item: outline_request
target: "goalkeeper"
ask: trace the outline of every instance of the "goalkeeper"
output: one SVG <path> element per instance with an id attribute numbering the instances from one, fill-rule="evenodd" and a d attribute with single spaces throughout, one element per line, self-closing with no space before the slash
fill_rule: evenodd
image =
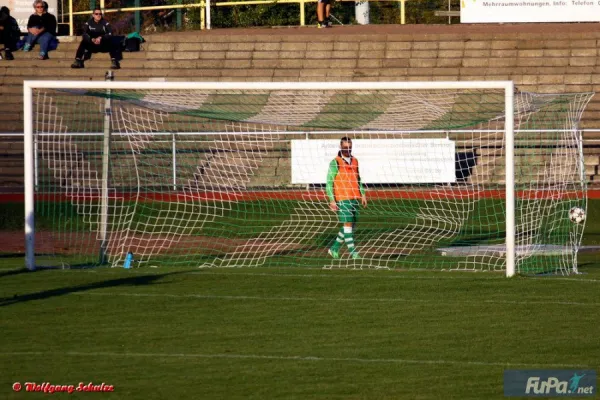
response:
<path id="1" fill-rule="evenodd" d="M 360 179 L 358 160 L 351 155 L 352 149 L 352 143 L 351 139 L 347 137 L 343 137 L 340 142 L 340 150 L 337 157 L 331 161 L 327 176 L 326 192 L 330 201 L 330 210 L 337 211 L 339 220 L 343 225 L 338 234 L 334 243 L 328 251 L 329 255 L 335 259 L 339 259 L 339 250 L 343 242 L 345 242 L 353 259 L 361 259 L 354 244 L 353 229 L 358 217 L 360 206 L 366 207 L 367 203 L 365 191 Z"/>

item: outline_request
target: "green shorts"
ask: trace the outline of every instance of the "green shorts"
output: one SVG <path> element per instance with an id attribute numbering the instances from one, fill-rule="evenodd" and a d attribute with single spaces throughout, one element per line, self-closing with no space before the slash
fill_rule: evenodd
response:
<path id="1" fill-rule="evenodd" d="M 340 222 L 345 223 L 353 223 L 357 222 L 359 214 L 360 205 L 360 201 L 356 199 L 351 200 L 344 200 L 337 202 L 338 209 L 338 218 Z"/>

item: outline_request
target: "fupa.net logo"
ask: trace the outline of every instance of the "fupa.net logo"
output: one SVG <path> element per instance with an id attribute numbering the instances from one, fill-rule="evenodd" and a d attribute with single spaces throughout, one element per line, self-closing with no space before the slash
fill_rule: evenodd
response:
<path id="1" fill-rule="evenodd" d="M 538 377 L 533 376 L 528 378 L 525 390 L 525 394 L 548 395 L 584 394 L 589 395 L 593 394 L 594 385 L 584 386 L 580 386 L 580 380 L 586 375 L 584 374 L 579 375 L 575 372 L 569 380 L 561 380 L 557 377 L 548 377 L 543 380 L 541 377 L 537 376 Z"/>
<path id="2" fill-rule="evenodd" d="M 597 375 L 595 370 L 504 370 L 504 395 L 510 397 L 592 397 L 596 395 L 597 391 Z"/>

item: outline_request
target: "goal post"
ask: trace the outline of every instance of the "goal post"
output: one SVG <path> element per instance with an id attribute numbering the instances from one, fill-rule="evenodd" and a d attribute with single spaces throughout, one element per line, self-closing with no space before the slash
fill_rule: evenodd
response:
<path id="1" fill-rule="evenodd" d="M 271 265 L 298 265 L 331 268 L 424 268 L 503 271 L 509 277 L 519 273 L 558 271 L 568 273 L 575 268 L 582 227 L 563 220 L 562 209 L 585 201 L 585 187 L 578 120 L 592 94 L 556 95 L 516 94 L 512 81 L 426 82 L 136 82 L 24 81 L 25 200 L 25 238 L 26 268 L 36 269 L 36 253 L 62 253 L 48 262 L 70 265 L 94 264 L 85 257 L 94 247 L 112 266 L 121 266 L 129 252 L 139 265 L 246 266 Z M 350 243 L 355 240 L 361 258 L 343 249 L 340 259 L 329 259 L 327 252 L 344 234 L 340 215 L 330 211 L 325 173 L 341 137 L 351 137 L 369 205 L 359 211 Z M 36 161 L 39 165 L 39 188 L 33 183 Z"/>
<path id="2" fill-rule="evenodd" d="M 35 194 L 34 185 L 34 146 L 33 123 L 33 88 L 29 86 L 26 80 L 24 83 L 24 176 L 25 196 L 24 200 L 25 204 L 25 219 L 24 223 L 25 233 L 25 265 L 28 270 L 35 270 L 35 210 L 35 202 L 34 198 Z"/>
<path id="3" fill-rule="evenodd" d="M 515 224 L 515 203 L 514 150 L 514 82 L 504 82 L 505 110 L 505 166 L 506 170 L 505 189 L 506 213 L 506 276 L 511 277 L 515 275 L 515 237 L 516 233 Z"/>

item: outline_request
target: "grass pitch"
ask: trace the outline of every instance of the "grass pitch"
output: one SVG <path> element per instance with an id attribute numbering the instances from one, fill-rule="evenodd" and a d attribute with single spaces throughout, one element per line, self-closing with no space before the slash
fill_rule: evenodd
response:
<path id="1" fill-rule="evenodd" d="M 93 383 L 114 385 L 114 392 L 96 395 L 103 398 L 140 399 L 499 399 L 503 397 L 503 369 L 600 369 L 600 351 L 597 334 L 600 323 L 600 255 L 579 254 L 580 276 L 516 277 L 509 280 L 499 273 L 390 271 L 274 267 L 202 269 L 168 268 L 57 270 L 23 271 L 23 257 L 0 255 L 0 399 L 29 398 L 34 394 L 12 390 L 13 382 L 31 382 L 70 385 Z M 588 218 L 583 244 L 600 245 L 600 220 Z M 9 229 L 14 218 L 6 207 L 2 227 Z M 588 204 L 588 216 L 596 216 L 600 201 Z M 74 397 L 90 397 L 77 392 Z"/>
<path id="2" fill-rule="evenodd" d="M 134 269 L 48 270 L 29 273 L 19 269 L 23 259 L 4 258 L 0 276 L 2 291 L 0 297 L 0 398 L 31 398 L 31 393 L 12 391 L 13 382 L 48 382 L 52 384 L 104 383 L 114 385 L 114 392 L 97 395 L 106 398 L 141 399 L 167 398 L 218 399 L 254 398 L 349 399 L 484 399 L 503 398 L 502 376 L 505 368 L 545 368 L 600 369 L 597 329 L 600 323 L 600 264 L 597 255 L 581 255 L 580 266 L 584 276 L 507 279 L 495 273 L 361 271 L 288 268 L 217 269 Z"/>

